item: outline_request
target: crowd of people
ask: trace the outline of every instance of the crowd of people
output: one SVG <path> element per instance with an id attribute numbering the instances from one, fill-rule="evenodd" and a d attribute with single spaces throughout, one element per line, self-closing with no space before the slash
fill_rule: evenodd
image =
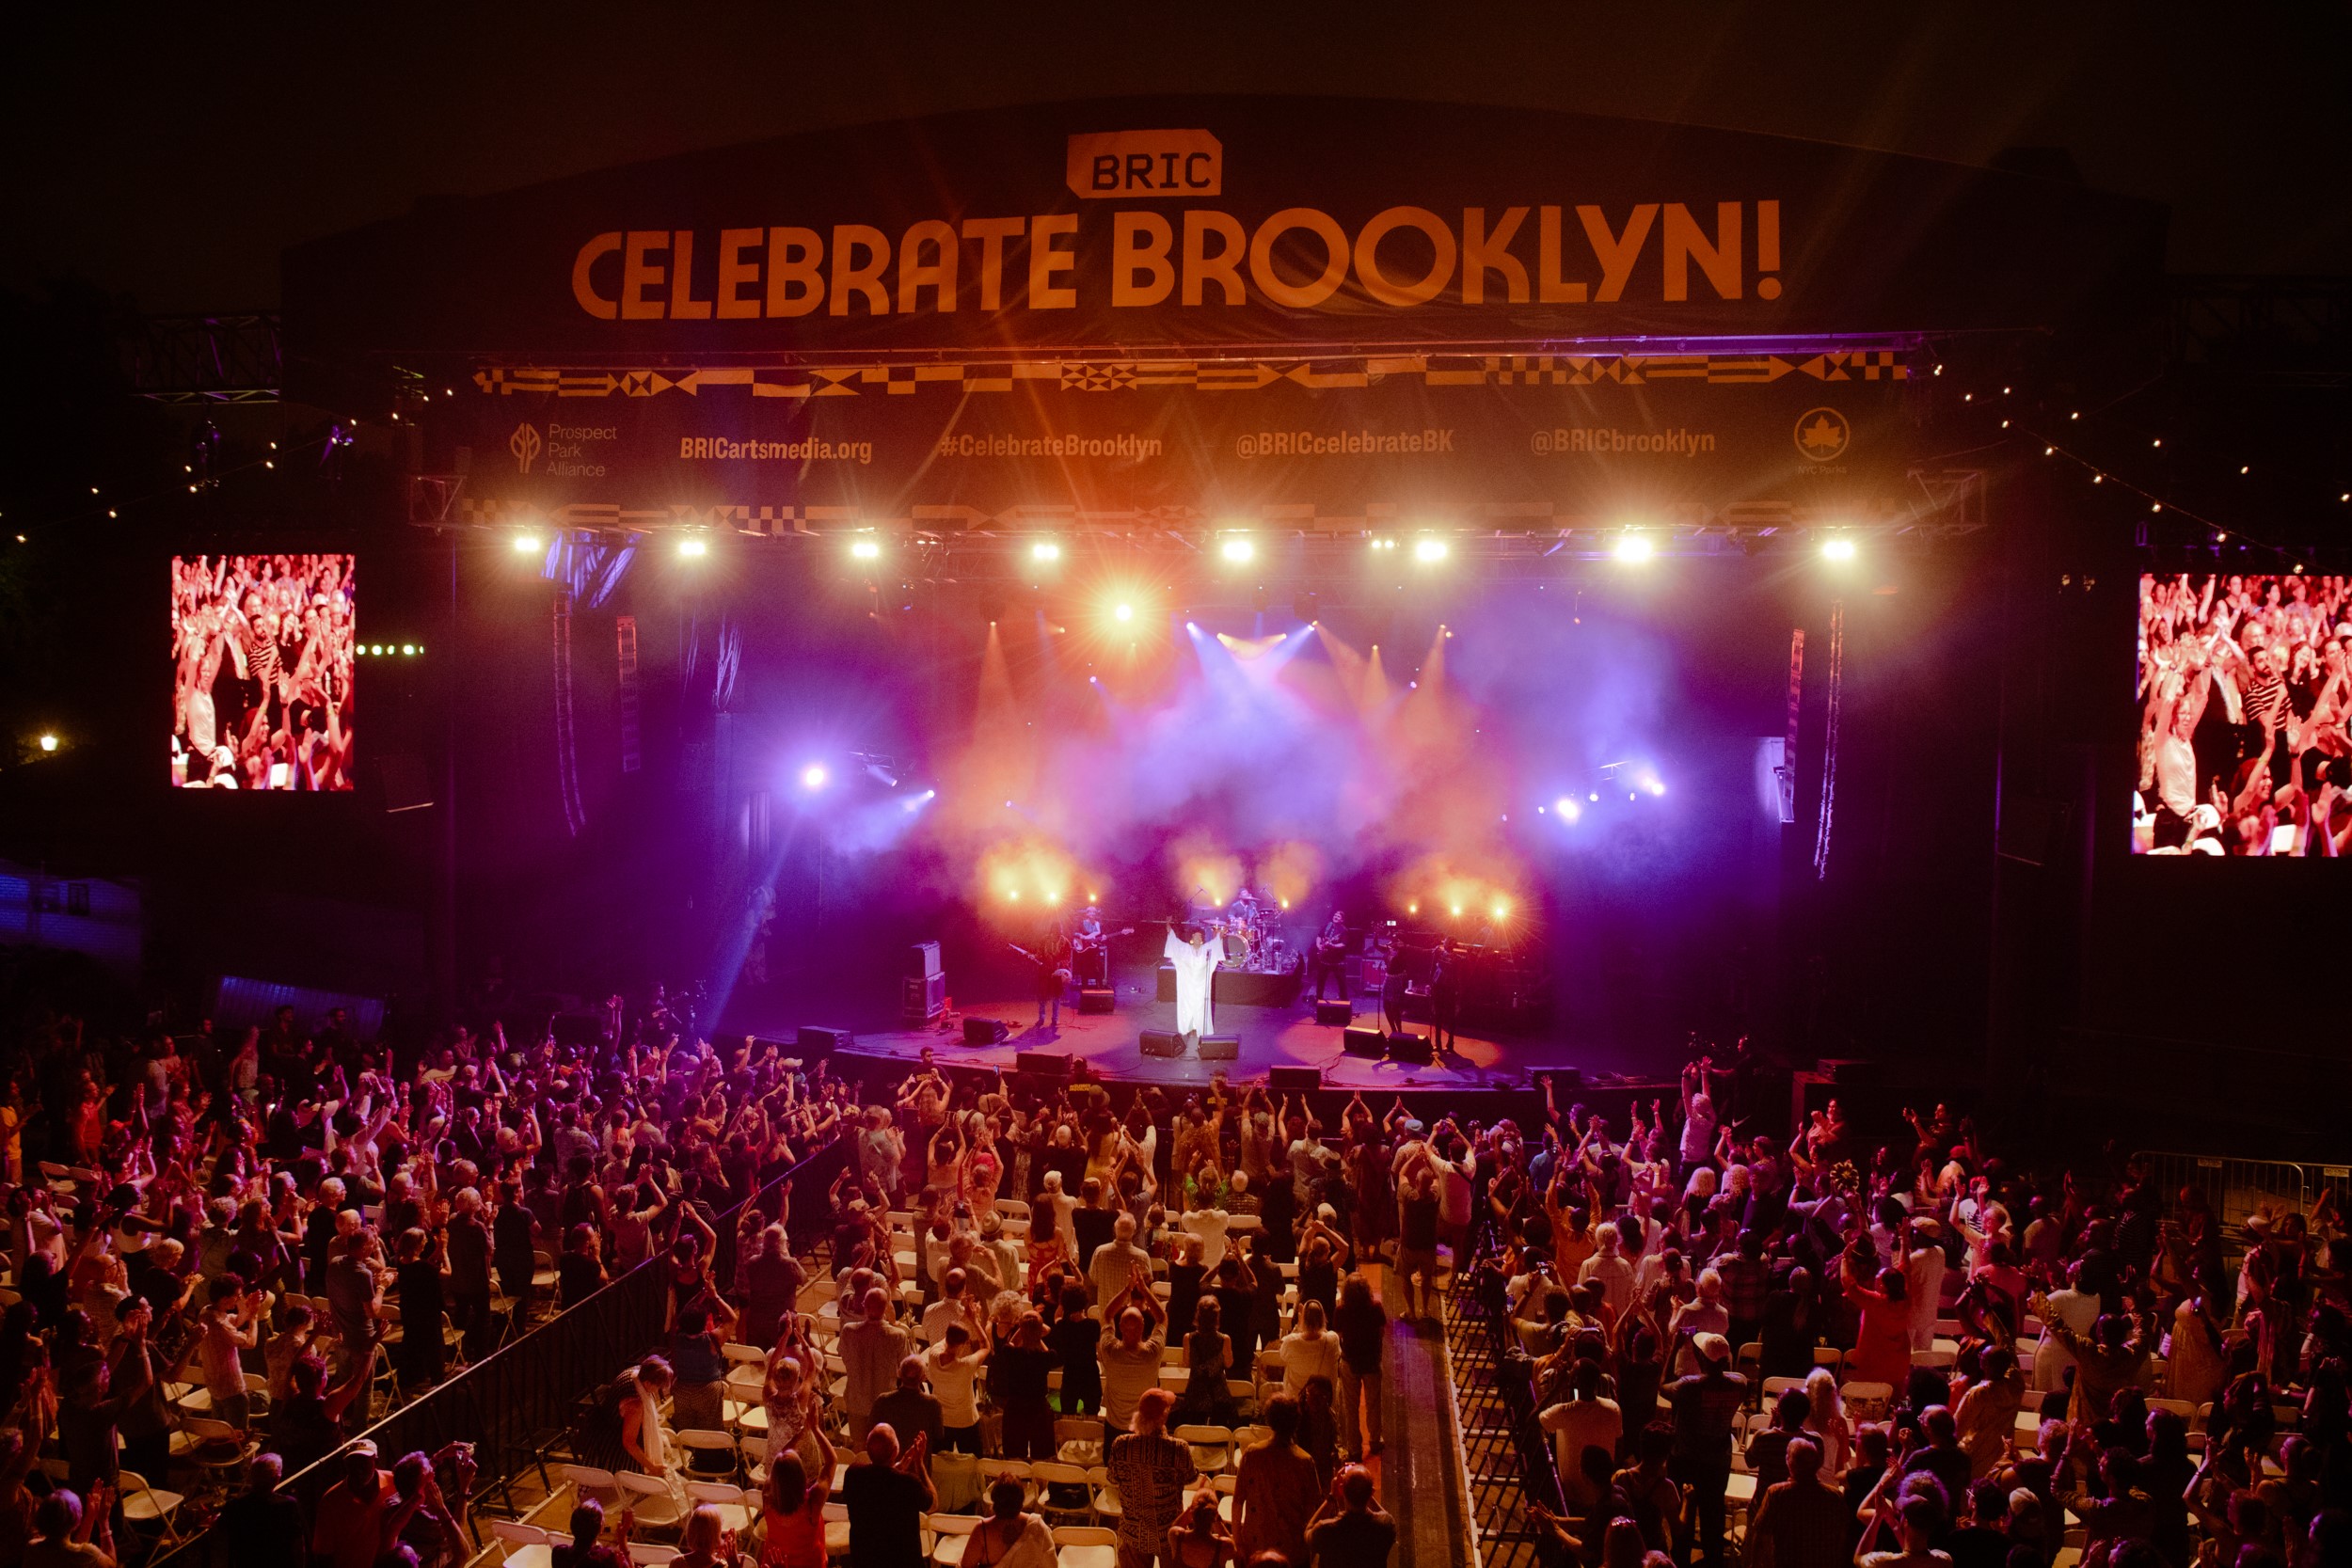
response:
<path id="1" fill-rule="evenodd" d="M 391 1404 L 640 1268 L 660 1285 L 661 1342 L 614 1379 L 609 1433 L 580 1433 L 575 1456 L 636 1480 L 605 1494 L 581 1471 L 557 1562 L 602 1565 L 671 1528 L 687 1568 L 921 1562 L 946 1519 L 961 1520 L 967 1564 L 1043 1568 L 1074 1528 L 1101 1530 L 1122 1568 L 1308 1568 L 1385 1562 L 1398 1528 L 1378 1503 L 1385 1370 L 1398 1336 L 1434 1331 L 1448 1263 L 1468 1263 L 1522 1356 L 1534 1420 L 1555 1444 L 1558 1503 L 1536 1486 L 1529 1523 L 1552 1559 L 1599 1568 L 1747 1560 L 1753 1568 L 2049 1568 L 2068 1550 L 2139 1568 L 2333 1568 L 2345 1552 L 2351 1333 L 2330 1252 L 2335 1211 L 2248 1216 L 2244 1257 L 2224 1255 L 2224 1217 L 2130 1169 L 2045 1182 L 2004 1164 L 1942 1105 L 1890 1144 L 1865 1141 L 1833 1101 L 1790 1140 L 1755 1135 L 1714 1106 L 1724 1081 L 1706 1059 L 1623 1130 L 1579 1105 L 1486 1123 L 1216 1082 L 1199 1093 L 1102 1084 L 1081 1063 L 1051 1085 L 919 1063 L 857 1083 L 766 1042 L 705 1043 L 660 1003 L 632 1014 L 616 1003 L 598 1039 L 513 1041 L 497 1023 L 390 1053 L 342 1020 L 103 1040 L 59 1018 L 0 1060 L 9 1303 L 0 1320 L 0 1565 L 131 1559 L 213 1510 L 230 1562 L 448 1568 L 472 1556 L 479 1461 L 467 1445 L 392 1455 L 351 1440 Z M 751 1484 L 734 1513 L 690 1489 L 711 1478 Z"/>
<path id="2" fill-rule="evenodd" d="M 1894 1141 L 1865 1141 L 1834 1099 L 1789 1140 L 1755 1136 L 1714 1108 L 1723 1079 L 1704 1057 L 1686 1069 L 1677 1104 L 1637 1109 L 1622 1131 L 1580 1105 L 1562 1113 L 1548 1086 L 1541 1126 L 1486 1128 L 1478 1146 L 1478 1193 L 1501 1243 L 1484 1286 L 1527 1360 L 1537 1422 L 1552 1438 L 1561 1509 L 1535 1497 L 1531 1520 L 1556 1560 L 1601 1568 L 1743 1560 L 1753 1568 L 2040 1568 L 2080 1560 L 2137 1568 L 2329 1568 L 2352 1559 L 2352 1424 L 2346 1413 L 2352 1327 L 2331 1250 L 2338 1220 L 2331 1194 L 2306 1212 L 2218 1215 L 2194 1184 L 2167 1193 L 2138 1165 L 2044 1180 L 1983 1148 L 1972 1123 L 1938 1104 Z M 2230 1222 L 2243 1222 L 2245 1248 L 2224 1250 Z"/>
<path id="3" fill-rule="evenodd" d="M 2298 575 L 2150 574 L 2141 578 L 2139 645 L 2140 750 L 2134 848 L 2149 854 L 2342 855 L 2352 847 L 2352 738 L 2344 722 L 2351 706 L 2352 578 Z"/>
<path id="4" fill-rule="evenodd" d="M 171 778 L 175 787 L 341 791 L 351 789 L 353 678 L 356 661 L 354 557 L 345 554 L 177 557 L 172 563 L 171 617 L 174 689 Z"/>
<path id="5" fill-rule="evenodd" d="M 866 1087 L 749 1040 L 714 1049 L 658 1005 L 580 1045 L 460 1029 L 411 1053 L 358 1038 L 339 1012 L 303 1029 L 289 1011 L 246 1030 L 103 1038 L 56 1018 L 0 1061 L 9 1300 L 0 1339 L 0 1563 L 128 1560 L 216 1516 L 230 1562 L 447 1568 L 471 1556 L 479 1462 L 468 1445 L 394 1455 L 352 1439 L 395 1403 L 640 1267 L 660 1271 L 665 1342 L 620 1376 L 612 1403 L 618 1466 L 678 1488 L 696 1477 L 687 1435 L 756 1409 L 767 1441 L 745 1451 L 764 1506 L 730 1532 L 707 1507 L 681 1510 L 682 1560 L 820 1567 L 828 1555 L 827 1504 L 844 1505 L 853 1561 L 898 1561 L 946 1489 L 1011 1562 L 1065 1496 L 1025 1490 L 1006 1513 L 991 1463 L 1084 1455 L 1097 1474 L 1082 1513 L 1112 1528 L 1122 1561 L 1350 1562 L 1392 1527 L 1374 1497 L 1389 1322 L 1359 1264 L 1468 1226 L 1467 1141 L 1352 1101 L 1333 1127 L 1263 1090 L 1113 1094 L 1082 1068 L 1048 1093 L 981 1081 L 957 1087 L 927 1058 L 902 1084 Z M 605 1562 L 648 1513 L 586 1495 L 560 1560 Z M 791 1172 L 832 1149 L 840 1178 L 794 1231 Z M 1195 1427 L 1242 1428 L 1230 1468 L 1176 1435 Z M 756 1387 L 728 1382 L 746 1345 L 756 1350 Z"/>

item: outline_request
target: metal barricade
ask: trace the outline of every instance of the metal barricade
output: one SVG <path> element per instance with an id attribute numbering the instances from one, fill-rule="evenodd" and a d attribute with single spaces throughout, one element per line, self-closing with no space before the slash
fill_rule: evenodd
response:
<path id="1" fill-rule="evenodd" d="M 1456 1269 L 1445 1313 L 1449 1358 L 1469 1492 L 1464 1508 L 1475 1531 L 1482 1568 L 1549 1568 L 1550 1535 L 1528 1515 L 1531 1497 L 1560 1513 L 1564 1506 L 1549 1441 L 1537 1421 L 1529 1365 L 1519 1351 L 1503 1298 L 1500 1246 L 1481 1196 L 1476 1240 L 1468 1250 L 1470 1263 Z"/>
<path id="2" fill-rule="evenodd" d="M 2343 1166 L 2312 1166 L 2292 1162 L 2251 1160 L 2227 1156 L 2142 1150 L 2132 1157 L 2144 1166 L 2161 1194 L 2168 1217 L 2178 1217 L 2183 1191 L 2197 1192 L 2219 1227 L 2225 1241 L 2242 1240 L 2247 1217 L 2261 1210 L 2278 1217 L 2289 1212 L 2308 1213 L 2328 1179 L 2343 1180 L 2348 1172 Z"/>

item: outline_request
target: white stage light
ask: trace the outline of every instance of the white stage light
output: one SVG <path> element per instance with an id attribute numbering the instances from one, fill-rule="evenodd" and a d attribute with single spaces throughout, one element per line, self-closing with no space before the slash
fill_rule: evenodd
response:
<path id="1" fill-rule="evenodd" d="M 1449 552 L 1449 547 L 1445 541 L 1434 538 L 1422 538 L 1415 543 L 1414 552 L 1417 560 L 1425 563 L 1435 562 L 1445 559 Z"/>
<path id="2" fill-rule="evenodd" d="M 800 776 L 803 786 L 812 792 L 821 790 L 828 782 L 829 772 L 822 763 L 811 763 L 803 769 Z"/>
<path id="3" fill-rule="evenodd" d="M 1253 542 L 1246 538 L 1229 538 L 1222 543 L 1220 552 L 1227 562 L 1245 563 L 1254 559 L 1255 549 Z"/>
<path id="4" fill-rule="evenodd" d="M 879 542 L 869 539 L 858 539 L 851 544 L 850 552 L 854 559 L 868 561 L 878 559 L 882 552 Z"/>
<path id="5" fill-rule="evenodd" d="M 1821 544 L 1821 555 L 1831 562 L 1850 562 L 1856 558 L 1857 546 L 1851 538 L 1834 537 Z"/>
<path id="6" fill-rule="evenodd" d="M 1116 606 L 1113 612 L 1116 619 L 1121 622 L 1131 622 L 1135 613 L 1132 605 L 1122 602 Z"/>
<path id="7" fill-rule="evenodd" d="M 520 533 L 513 537 L 512 547 L 517 554 L 527 554 L 537 553 L 544 547 L 542 540 L 536 535 L 529 533 Z"/>
<path id="8" fill-rule="evenodd" d="M 1646 535 L 1629 531 L 1619 538 L 1613 552 L 1620 562 L 1637 563 L 1648 562 L 1655 553 L 1655 546 Z"/>
<path id="9" fill-rule="evenodd" d="M 1049 562 L 1060 560 L 1062 551 L 1059 544 L 1052 541 L 1039 541 L 1033 544 L 1031 552 L 1033 560 Z"/>

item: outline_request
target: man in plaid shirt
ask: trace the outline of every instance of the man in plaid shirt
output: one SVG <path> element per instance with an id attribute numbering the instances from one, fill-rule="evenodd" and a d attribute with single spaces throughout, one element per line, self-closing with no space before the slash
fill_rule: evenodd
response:
<path id="1" fill-rule="evenodd" d="M 1821 1454 L 1819 1445 L 1809 1438 L 1793 1438 L 1788 1444 L 1784 1457 L 1791 1479 L 1767 1488 L 1748 1535 L 1746 1568 L 1848 1568 L 1853 1513 L 1840 1491 L 1819 1481 Z"/>
<path id="2" fill-rule="evenodd" d="M 1689 1341 L 1702 1367 L 1699 1372 L 1675 1380 L 1664 1391 L 1672 1412 L 1673 1448 L 1669 1467 L 1672 1478 L 1687 1488 L 1686 1520 L 1693 1517 L 1702 1560 L 1712 1568 L 1723 1568 L 1724 1557 L 1725 1497 L 1731 1472 L 1732 1433 L 1746 1396 L 1747 1379 L 1730 1370 L 1732 1349 L 1720 1334 L 1699 1332 Z"/>
<path id="3" fill-rule="evenodd" d="M 1752 1228 L 1742 1228 L 1738 1235 L 1734 1253 L 1717 1258 L 1712 1265 L 1722 1283 L 1722 1298 L 1729 1318 L 1728 1338 L 1735 1347 L 1755 1340 L 1760 1332 L 1760 1322 L 1771 1281 L 1770 1264 L 1764 1259 L 1763 1236 Z"/>

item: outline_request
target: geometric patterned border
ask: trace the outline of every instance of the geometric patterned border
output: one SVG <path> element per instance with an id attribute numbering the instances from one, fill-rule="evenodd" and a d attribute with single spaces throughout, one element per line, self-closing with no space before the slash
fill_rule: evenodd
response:
<path id="1" fill-rule="evenodd" d="M 1318 389 L 1361 388 L 1392 378 L 1420 380 L 1428 387 L 1640 385 L 1675 382 L 1722 386 L 1768 385 L 1793 375 L 1826 383 L 1906 381 L 1911 373 L 1897 349 L 1823 352 L 1802 357 L 1780 356 L 1401 355 L 1312 359 L 1156 359 L 1072 358 L 922 364 L 889 363 L 604 370 L 500 366 L 479 368 L 471 378 L 484 394 L 574 399 L 644 398 L 675 392 L 693 397 L 712 388 L 744 388 L 754 398 L 803 399 L 914 394 L 926 388 L 987 394 L 1044 382 L 1067 392 L 1184 388 L 1205 391 L 1247 391 L 1285 384 Z"/>

